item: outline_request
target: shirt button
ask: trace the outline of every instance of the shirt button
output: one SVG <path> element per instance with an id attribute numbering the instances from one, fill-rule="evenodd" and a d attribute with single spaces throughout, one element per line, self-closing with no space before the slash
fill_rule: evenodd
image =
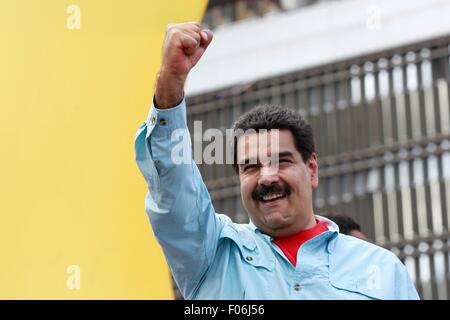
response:
<path id="1" fill-rule="evenodd" d="M 162 126 L 165 126 L 167 123 L 166 119 L 162 118 L 159 120 L 159 124 Z"/>
<path id="2" fill-rule="evenodd" d="M 156 118 L 157 117 L 153 116 L 151 118 L 151 123 L 153 126 L 156 122 Z"/>
<path id="3" fill-rule="evenodd" d="M 154 160 L 154 164 L 157 165 L 161 164 L 160 163 L 160 160 Z"/>
<path id="4" fill-rule="evenodd" d="M 300 291 L 301 287 L 300 284 L 296 283 L 295 285 L 294 283 L 294 290 L 296 291 Z"/>
<path id="5" fill-rule="evenodd" d="M 247 261 L 251 261 L 254 259 L 250 256 L 247 256 L 246 259 Z"/>

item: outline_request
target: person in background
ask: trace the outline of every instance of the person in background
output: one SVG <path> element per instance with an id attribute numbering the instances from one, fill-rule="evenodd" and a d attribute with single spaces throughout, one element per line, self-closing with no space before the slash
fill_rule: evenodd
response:
<path id="1" fill-rule="evenodd" d="M 345 215 L 322 215 L 325 217 L 331 220 L 337 224 L 339 228 L 340 233 L 341 233 L 355 237 L 363 240 L 368 241 L 368 239 L 366 235 L 361 231 L 361 228 L 359 224 L 353 219 L 349 216 Z"/>

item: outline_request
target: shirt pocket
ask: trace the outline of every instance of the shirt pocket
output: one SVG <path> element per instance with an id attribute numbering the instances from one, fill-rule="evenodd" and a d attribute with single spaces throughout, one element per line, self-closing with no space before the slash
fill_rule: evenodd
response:
<path id="1" fill-rule="evenodd" d="M 333 263 L 333 259 L 330 258 L 329 277 L 330 284 L 335 288 L 346 291 L 346 292 L 343 298 L 353 300 L 365 299 L 380 300 L 387 300 L 391 299 L 385 287 L 387 283 L 382 283 L 380 278 L 381 274 L 380 268 L 375 269 L 370 265 L 364 268 L 358 268 L 355 270 L 344 265 L 339 265 Z"/>
<path id="2" fill-rule="evenodd" d="M 383 300 L 382 295 L 376 293 L 363 287 L 359 287 L 356 283 L 352 282 L 336 281 L 330 280 L 331 285 L 336 288 L 347 292 L 341 297 L 347 300 L 363 300 L 367 299 L 374 300 Z"/>
<path id="3" fill-rule="evenodd" d="M 270 299 L 271 294 L 270 285 L 270 280 L 276 264 L 275 260 L 268 256 L 261 253 L 261 248 L 259 248 L 254 239 L 252 239 L 250 235 L 246 234 L 247 230 L 238 230 L 233 226 L 225 225 L 221 233 L 220 238 L 222 239 L 226 238 L 227 240 L 232 242 L 233 246 L 238 249 L 234 253 L 236 263 L 239 264 L 239 273 L 239 281 L 243 281 L 243 291 L 239 295 L 240 299 L 245 300 L 266 299 Z"/>
<path id="4" fill-rule="evenodd" d="M 275 260 L 265 255 L 261 254 L 261 249 L 257 245 L 255 240 L 249 235 L 245 233 L 249 232 L 245 230 L 238 230 L 231 224 L 225 224 L 220 235 L 220 239 L 227 238 L 236 244 L 239 250 L 240 256 L 243 263 L 256 268 L 260 268 L 264 269 L 268 271 L 272 271 L 275 266 Z"/>

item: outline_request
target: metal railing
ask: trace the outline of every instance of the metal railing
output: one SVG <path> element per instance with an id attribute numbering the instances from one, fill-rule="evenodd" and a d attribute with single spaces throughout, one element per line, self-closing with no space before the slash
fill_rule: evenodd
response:
<path id="1" fill-rule="evenodd" d="M 203 130 L 210 128 L 228 129 L 237 117 L 254 106 L 261 104 L 286 105 L 299 110 L 313 126 L 319 162 L 320 185 L 314 194 L 315 213 L 345 214 L 355 218 L 372 241 L 393 251 L 403 260 L 415 281 L 421 297 L 425 299 L 448 299 L 450 295 L 449 247 L 450 215 L 450 118 L 449 95 L 450 87 L 449 68 L 450 36 L 447 36 L 284 75 L 214 92 L 188 97 L 188 121 L 191 131 L 194 120 L 202 120 Z M 230 165 L 210 165 L 200 164 L 199 168 L 211 194 L 216 211 L 228 214 L 237 222 L 247 222 L 247 217 L 240 200 L 239 181 Z"/>

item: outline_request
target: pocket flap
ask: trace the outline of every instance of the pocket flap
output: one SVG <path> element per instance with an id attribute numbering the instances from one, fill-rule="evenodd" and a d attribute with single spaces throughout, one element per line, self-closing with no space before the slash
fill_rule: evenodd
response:
<path id="1" fill-rule="evenodd" d="M 242 230 L 238 230 L 233 226 L 229 224 L 225 224 L 224 228 L 223 228 L 219 239 L 227 238 L 233 241 L 238 247 L 243 261 L 255 267 L 261 267 L 266 269 L 270 271 L 275 267 L 275 262 L 271 257 L 261 255 L 261 250 L 259 249 L 255 239 L 247 233 L 250 231 L 244 229 Z"/>

